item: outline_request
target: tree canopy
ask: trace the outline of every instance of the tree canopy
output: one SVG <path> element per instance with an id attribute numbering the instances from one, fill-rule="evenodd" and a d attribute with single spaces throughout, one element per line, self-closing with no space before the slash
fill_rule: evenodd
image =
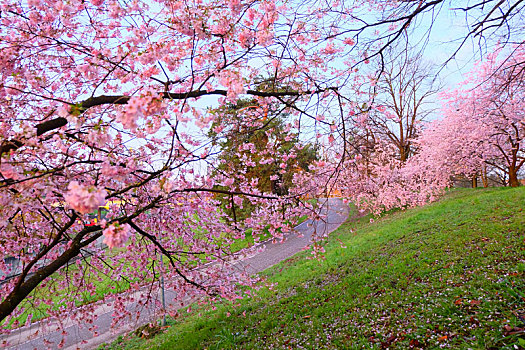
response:
<path id="1" fill-rule="evenodd" d="M 357 203 L 377 211 L 426 202 L 444 187 L 422 176 L 419 167 L 400 163 L 390 145 L 380 140 L 368 147 L 362 125 L 370 113 L 383 112 L 367 93 L 387 65 L 385 51 L 401 38 L 418 35 L 412 30 L 436 25 L 437 14 L 455 5 L 456 1 L 351 1 L 197 0 L 193 1 L 39 0 L 5 0 L 0 6 L 0 237 L 0 333 L 31 321 L 36 309 L 59 319 L 71 318 L 81 322 L 93 317 L 93 308 L 82 307 L 104 279 L 136 291 L 166 275 L 167 286 L 181 297 L 198 295 L 234 300 L 242 296 L 242 285 L 252 286 L 259 279 L 230 271 L 231 249 L 237 231 L 229 222 L 216 195 L 226 195 L 235 203 L 248 203 L 258 210 L 248 221 L 253 229 L 277 235 L 294 231 L 286 218 L 306 214 L 319 217 L 303 199 L 306 193 L 319 197 L 329 188 L 339 188 Z M 492 90 L 482 89 L 479 94 L 465 93 L 465 98 L 479 100 L 471 117 L 480 116 L 501 136 L 490 135 L 491 149 L 504 148 L 499 157 L 513 157 L 522 165 L 522 149 L 502 141 L 517 129 L 521 141 L 523 116 L 505 109 L 516 109 L 511 94 L 523 87 L 522 30 L 523 1 L 477 0 L 450 10 L 467 16 L 466 30 L 456 48 L 476 39 L 483 57 L 497 47 L 508 59 L 488 70 L 479 65 L 483 78 L 494 82 Z M 288 178 L 298 168 L 305 169 L 296 136 L 326 146 L 320 160 L 313 161 L 308 172 L 298 172 L 292 183 Z M 226 162 L 242 160 L 243 170 L 217 162 L 220 145 L 207 135 L 211 127 L 213 133 L 230 132 L 232 145 L 223 144 L 232 155 Z M 209 113 L 209 107 L 219 110 L 235 109 L 239 102 L 257 106 L 235 114 L 235 124 L 226 117 L 230 114 Z M 115 305 L 115 325 L 128 314 L 125 301 L 132 296 L 124 294 Z M 255 181 L 262 162 L 272 168 L 269 183 Z M 89 214 L 104 205 L 109 209 L 105 218 L 93 226 Z M 208 262 L 216 264 L 208 275 L 195 267 Z M 507 93 L 493 95 L 500 86 L 508 87 Z M 309 163 L 312 149 L 304 145 L 305 156 Z M 278 117 L 263 114 L 278 107 Z M 512 124 L 501 124 L 509 116 L 515 119 Z M 260 76 L 269 78 L 260 90 Z M 377 58 L 378 66 L 367 68 Z"/>

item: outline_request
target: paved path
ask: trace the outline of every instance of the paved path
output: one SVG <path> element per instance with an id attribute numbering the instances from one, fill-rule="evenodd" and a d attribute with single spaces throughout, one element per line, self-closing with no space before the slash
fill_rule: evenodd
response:
<path id="1" fill-rule="evenodd" d="M 297 226 L 298 235 L 292 234 L 287 236 L 283 243 L 265 242 L 263 252 L 236 262 L 234 266 L 253 274 L 260 272 L 289 257 L 300 251 L 309 244 L 312 235 L 315 231 L 319 235 L 328 234 L 338 227 L 347 219 L 349 211 L 348 206 L 343 204 L 341 199 L 327 199 L 325 203 L 324 210 L 327 215 L 326 220 L 313 222 L 308 220 Z M 98 328 L 98 336 L 94 337 L 91 331 L 85 326 L 80 326 L 73 322 L 68 322 L 65 329 L 68 334 L 64 346 L 67 350 L 96 348 L 100 344 L 111 341 L 121 334 L 126 333 L 159 318 L 158 312 L 159 307 L 153 302 L 145 306 L 134 303 L 129 304 L 128 308 L 132 314 L 141 309 L 140 318 L 129 322 L 113 331 L 110 326 L 112 321 L 112 307 L 105 304 L 97 306 L 96 312 L 97 318 L 95 322 Z M 56 325 L 48 327 L 47 331 L 38 323 L 30 328 L 22 328 L 18 331 L 13 332 L 7 339 L 12 346 L 8 349 L 16 349 L 29 350 L 36 349 L 57 348 L 57 344 L 63 337 L 61 332 L 55 331 Z M 165 295 L 166 303 L 171 304 L 175 302 L 180 303 L 175 293 L 167 290 Z M 39 334 L 44 334 L 30 340 L 29 337 L 40 327 Z M 193 301 L 188 299 L 183 301 L 185 306 Z M 0 346 L 4 339 L 0 337 Z"/>

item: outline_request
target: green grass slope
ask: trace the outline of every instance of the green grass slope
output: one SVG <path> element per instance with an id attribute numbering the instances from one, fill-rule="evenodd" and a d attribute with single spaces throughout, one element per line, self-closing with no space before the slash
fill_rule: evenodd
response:
<path id="1" fill-rule="evenodd" d="M 309 254 L 302 253 L 266 271 L 269 281 L 279 283 L 272 291 L 262 289 L 256 297 L 242 301 L 238 308 L 222 305 L 215 310 L 201 309 L 172 320 L 166 332 L 151 339 L 124 338 L 105 348 L 198 349 L 409 349 L 520 349 L 525 347 L 525 188 L 452 191 L 440 202 L 417 209 L 389 214 L 371 224 L 369 216 L 343 225 L 330 237 L 325 261 L 303 259 Z"/>

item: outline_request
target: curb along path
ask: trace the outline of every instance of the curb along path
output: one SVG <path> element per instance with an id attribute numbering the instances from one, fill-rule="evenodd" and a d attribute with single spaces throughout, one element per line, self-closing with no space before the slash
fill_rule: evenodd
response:
<path id="1" fill-rule="evenodd" d="M 288 234 L 284 242 L 273 243 L 269 241 L 260 244 L 265 246 L 263 251 L 257 254 L 236 262 L 232 265 L 251 274 L 258 273 L 299 252 L 309 244 L 314 231 L 319 235 L 326 235 L 337 229 L 349 216 L 349 207 L 343 203 L 341 199 L 330 198 L 324 201 L 323 214 L 327 215 L 325 221 L 316 221 L 308 220 L 302 223 L 295 228 L 299 234 Z M 160 301 L 160 294 L 157 300 L 152 300 L 147 306 L 136 303 L 129 303 L 128 308 L 132 313 L 141 310 L 140 319 L 130 320 L 126 325 L 120 325 L 118 329 L 111 329 L 112 316 L 113 310 L 112 306 L 105 304 L 97 305 L 95 314 L 99 317 L 94 321 L 98 328 L 98 334 L 95 338 L 87 326 L 83 326 L 70 322 L 65 328 L 67 334 L 64 348 L 70 350 L 95 348 L 103 343 L 112 341 L 118 336 L 131 331 L 143 325 L 154 321 L 159 317 L 158 313 L 159 309 L 155 304 Z M 26 350 L 50 348 L 45 343 L 52 342 L 51 348 L 58 348 L 56 344 L 63 338 L 60 331 L 53 331 L 56 327 L 50 326 L 45 334 L 35 337 L 31 337 L 41 326 L 37 324 L 29 328 L 22 328 L 12 332 L 9 336 L 0 338 L 0 344 L 7 339 L 10 345 L 9 349 L 19 349 Z M 177 297 L 176 293 L 166 289 L 165 298 L 167 305 L 182 302 Z M 184 305 L 191 304 L 191 299 L 183 300 Z"/>

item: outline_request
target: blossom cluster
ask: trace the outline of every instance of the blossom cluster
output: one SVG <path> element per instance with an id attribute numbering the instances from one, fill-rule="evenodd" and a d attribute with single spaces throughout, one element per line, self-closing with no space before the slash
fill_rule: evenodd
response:
<path id="1" fill-rule="evenodd" d="M 119 247 L 123 245 L 128 239 L 130 235 L 130 226 L 127 224 L 120 225 L 115 223 L 103 230 L 104 239 L 103 242 L 111 249 L 115 247 Z"/>
<path id="2" fill-rule="evenodd" d="M 91 186 L 90 187 L 81 185 L 76 181 L 72 181 L 68 186 L 68 191 L 64 197 L 67 203 L 76 211 L 82 214 L 86 214 L 92 212 L 100 207 L 104 205 L 106 192 L 102 189 Z"/>

